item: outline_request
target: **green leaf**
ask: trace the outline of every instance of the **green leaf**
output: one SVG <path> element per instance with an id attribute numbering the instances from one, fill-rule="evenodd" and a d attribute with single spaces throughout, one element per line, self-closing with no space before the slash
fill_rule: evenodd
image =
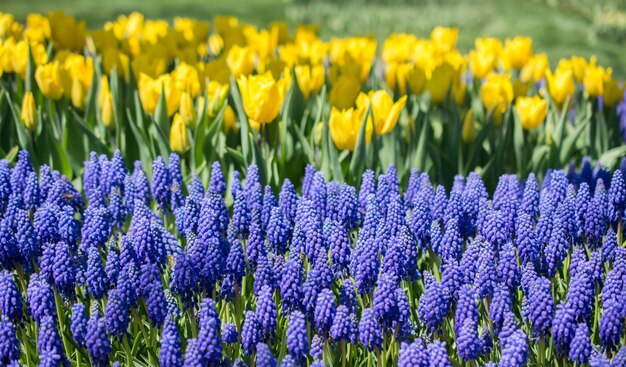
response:
<path id="1" fill-rule="evenodd" d="M 247 165 L 252 164 L 252 158 L 251 154 L 252 146 L 251 148 L 250 129 L 249 122 L 243 106 L 243 103 L 237 82 L 235 80 L 231 75 L 230 83 L 232 88 L 230 88 L 234 104 L 237 111 L 237 115 L 239 119 L 240 125 L 240 130 L 242 153 Z"/>
<path id="2" fill-rule="evenodd" d="M 366 156 L 366 144 L 367 146 L 366 135 L 368 117 L 371 115 L 371 105 L 370 105 L 361 123 L 357 137 L 357 139 L 350 163 L 350 172 L 353 172 L 354 175 L 358 177 L 362 174 L 362 170 L 365 164 Z"/>
<path id="3" fill-rule="evenodd" d="M 590 119 L 585 119 L 578 124 L 573 131 L 568 134 L 563 140 L 563 142 L 560 147 L 559 158 L 560 162 L 559 163 L 563 165 L 572 158 L 572 153 L 574 150 L 577 141 L 589 123 Z"/>
<path id="4" fill-rule="evenodd" d="M 229 147 L 226 147 L 227 151 L 227 152 L 239 165 L 244 166 L 245 164 L 244 158 L 241 152 L 237 150 L 233 149 Z"/>
<path id="5" fill-rule="evenodd" d="M 309 162 L 313 162 L 314 160 L 314 153 L 313 149 L 302 132 L 299 126 L 295 124 L 292 125 L 293 130 L 295 133 L 297 138 L 300 143 L 305 154 L 306 155 Z"/>
<path id="6" fill-rule="evenodd" d="M 170 124 L 165 93 L 164 86 L 163 84 L 161 87 L 161 94 L 155 111 L 154 118 L 159 130 L 160 130 L 162 136 L 164 137 L 166 146 L 169 146 L 169 136 Z"/>
<path id="7" fill-rule="evenodd" d="M 31 139 L 31 135 L 28 131 L 24 126 L 21 120 L 20 111 L 18 111 L 18 106 L 12 102 L 10 94 L 7 94 L 8 103 L 10 107 L 17 132 L 18 136 L 18 140 L 20 144 L 21 148 L 26 149 L 32 150 Z"/>
<path id="8" fill-rule="evenodd" d="M 626 145 L 622 145 L 614 148 L 605 152 L 600 156 L 599 160 L 601 165 L 609 169 L 615 169 L 618 165 L 622 158 L 626 156 Z"/>
<path id="9" fill-rule="evenodd" d="M 29 43 L 28 48 L 28 61 L 26 67 L 25 90 L 25 92 L 34 92 L 36 87 L 35 78 L 36 65 L 33 57 L 31 48 Z"/>
<path id="10" fill-rule="evenodd" d="M 77 126 L 76 127 L 83 131 L 89 142 L 90 146 L 95 147 L 98 151 L 102 152 L 106 152 L 110 154 L 112 153 L 111 149 L 102 141 L 98 137 L 94 135 L 90 128 L 86 125 L 82 118 L 78 115 L 74 109 L 70 109 L 73 118 L 68 119 Z"/>
<path id="11" fill-rule="evenodd" d="M 514 119 L 513 128 L 513 145 L 517 166 L 518 174 L 525 176 L 524 167 L 524 161 L 523 157 L 525 140 L 524 133 L 517 111 L 513 110 Z"/>

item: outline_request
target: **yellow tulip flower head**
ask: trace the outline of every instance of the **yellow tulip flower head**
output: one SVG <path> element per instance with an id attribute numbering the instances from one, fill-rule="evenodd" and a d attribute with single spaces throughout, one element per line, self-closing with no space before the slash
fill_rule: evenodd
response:
<path id="1" fill-rule="evenodd" d="M 524 82 L 537 82 L 544 78 L 546 73 L 549 68 L 549 63 L 547 55 L 548 54 L 542 53 L 533 56 L 529 61 L 522 69 L 520 76 L 520 79 Z"/>
<path id="2" fill-rule="evenodd" d="M 107 92 L 103 93 L 102 101 L 100 105 L 101 113 L 101 118 L 103 125 L 107 128 L 111 129 L 115 127 L 115 120 L 113 108 L 113 98 L 111 92 Z"/>
<path id="3" fill-rule="evenodd" d="M 345 150 L 354 150 L 358 137 L 359 131 L 367 110 L 365 109 L 357 109 L 351 108 L 342 110 L 332 107 L 329 122 L 329 127 L 332 139 L 338 149 Z M 371 139 L 372 127 L 371 120 L 368 118 L 365 132 L 366 142 L 367 144 Z"/>
<path id="4" fill-rule="evenodd" d="M 513 87 L 509 75 L 503 74 L 494 74 L 487 75 L 487 77 L 482 85 L 481 84 L 480 93 L 481 99 L 485 108 L 488 112 L 493 113 L 496 119 L 505 111 L 507 107 L 512 101 L 514 96 Z"/>
<path id="5" fill-rule="evenodd" d="M 604 86 L 605 82 L 611 78 L 612 70 L 600 66 L 590 65 L 585 69 L 585 74 L 583 79 L 583 83 L 585 94 L 594 97 L 599 96 L 604 94 Z"/>
<path id="6" fill-rule="evenodd" d="M 475 140 L 476 132 L 473 109 L 469 109 L 466 113 L 464 120 L 462 132 L 462 136 L 463 142 L 467 143 L 471 143 Z"/>
<path id="7" fill-rule="evenodd" d="M 241 47 L 235 44 L 229 51 L 226 60 L 228 67 L 233 75 L 238 78 L 243 75 L 247 76 L 251 74 L 254 68 L 254 56 L 252 51 L 246 47 Z"/>
<path id="8" fill-rule="evenodd" d="M 340 109 L 347 109 L 354 105 L 354 103 L 358 94 L 361 89 L 361 84 L 359 80 L 356 76 L 344 74 L 342 75 L 335 81 L 329 94 L 329 99 L 332 105 Z"/>
<path id="9" fill-rule="evenodd" d="M 458 28 L 449 28 L 438 26 L 432 30 L 430 37 L 431 40 L 439 51 L 443 53 L 449 52 L 455 48 L 458 37 L 459 32 Z"/>
<path id="10" fill-rule="evenodd" d="M 278 116 L 284 97 L 283 89 L 278 80 L 277 82 L 269 71 L 264 74 L 247 76 L 243 75 L 239 78 L 238 83 L 242 98 L 246 115 L 257 124 L 269 124 Z"/>
<path id="11" fill-rule="evenodd" d="M 186 126 L 191 127 L 196 123 L 196 117 L 195 110 L 192 98 L 188 92 L 182 92 L 180 95 L 179 112 L 180 118 Z"/>
<path id="12" fill-rule="evenodd" d="M 35 74 L 35 78 L 39 88 L 46 97 L 55 100 L 60 99 L 63 94 L 63 87 L 61 79 L 60 68 L 58 61 L 57 61 L 37 67 Z"/>
<path id="13" fill-rule="evenodd" d="M 77 19 L 71 16 L 66 15 L 63 11 L 55 11 L 47 15 L 49 21 L 51 33 L 51 37 L 57 49 L 68 49 L 76 51 L 81 50 L 84 46 L 87 33 L 85 21 L 77 21 Z"/>
<path id="14" fill-rule="evenodd" d="M 26 128 L 30 131 L 34 131 L 37 129 L 39 121 L 38 119 L 37 108 L 32 92 L 26 92 L 23 99 L 22 103 L 21 114 L 21 118 L 22 122 Z"/>
<path id="15" fill-rule="evenodd" d="M 530 97 L 519 97 L 515 104 L 515 109 L 519 117 L 520 122 L 523 128 L 527 130 L 531 130 L 540 126 L 543 122 L 547 114 L 547 102 L 539 96 L 534 96 Z"/>
<path id="16" fill-rule="evenodd" d="M 236 122 L 236 116 L 234 111 L 230 105 L 227 105 L 224 114 L 224 129 L 226 133 L 228 133 L 232 130 L 235 134 L 238 130 L 238 128 Z"/>
<path id="17" fill-rule="evenodd" d="M 185 124 L 182 120 L 180 115 L 178 113 L 174 115 L 172 124 L 170 130 L 170 149 L 178 154 L 183 154 L 189 150 L 189 144 L 187 134 L 187 128 Z"/>
<path id="18" fill-rule="evenodd" d="M 402 96 L 398 101 L 394 103 L 392 97 L 384 90 L 370 92 L 368 96 L 368 100 L 371 105 L 371 109 L 374 121 L 377 136 L 378 135 L 384 135 L 389 133 L 396 125 L 400 114 L 405 105 L 407 97 L 406 95 Z"/>
<path id="19" fill-rule="evenodd" d="M 604 83 L 603 103 L 605 107 L 610 107 L 614 105 L 619 102 L 622 98 L 624 94 L 624 86 L 620 87 L 616 81 L 612 79 L 607 79 Z"/>
<path id="20" fill-rule="evenodd" d="M 473 75 L 477 78 L 481 79 L 488 75 L 488 74 L 492 72 L 496 64 L 497 56 L 496 54 L 489 52 L 484 52 L 472 51 L 469 55 L 469 61 L 470 69 Z"/>
<path id="21" fill-rule="evenodd" d="M 548 90 L 551 97 L 558 105 L 562 105 L 567 99 L 572 97 L 576 88 L 572 71 L 562 68 L 557 68 L 553 74 L 549 69 L 546 73 L 546 78 Z"/>
<path id="22" fill-rule="evenodd" d="M 298 85 L 303 94 L 305 100 L 309 100 L 308 99 L 311 93 L 318 92 L 321 88 L 324 83 L 325 78 L 323 65 L 298 65 L 294 68 Z"/>
<path id="23" fill-rule="evenodd" d="M 520 69 L 525 66 L 532 56 L 532 39 L 528 37 L 523 37 L 519 36 L 512 39 L 506 39 L 504 47 L 501 56 L 502 62 L 506 70 L 515 69 Z"/>
<path id="24" fill-rule="evenodd" d="M 455 80 L 459 78 L 459 74 L 449 62 L 443 62 L 434 68 L 426 85 L 426 89 L 430 92 L 433 103 L 438 104 L 443 103 Z"/>
<path id="25" fill-rule="evenodd" d="M 228 94 L 229 88 L 228 84 L 224 85 L 214 81 L 210 81 L 207 87 L 207 93 L 209 100 L 209 104 L 207 108 L 207 112 L 208 116 L 213 117 L 218 113 L 222 106 L 225 101 Z"/>
<path id="26" fill-rule="evenodd" d="M 86 98 L 87 94 L 79 78 L 73 78 L 71 84 L 71 100 L 73 105 L 80 110 L 84 110 L 86 102 Z"/>

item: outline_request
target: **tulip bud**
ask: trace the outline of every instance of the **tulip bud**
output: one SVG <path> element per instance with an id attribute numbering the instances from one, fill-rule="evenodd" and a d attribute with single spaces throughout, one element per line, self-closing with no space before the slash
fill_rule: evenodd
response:
<path id="1" fill-rule="evenodd" d="M 188 92 L 182 92 L 180 98 L 180 102 L 179 113 L 182 120 L 187 127 L 191 127 L 195 124 L 196 118 L 195 110 L 191 96 Z"/>
<path id="2" fill-rule="evenodd" d="M 236 123 L 236 117 L 234 111 L 230 105 L 227 105 L 224 114 L 224 128 L 226 133 L 227 133 L 232 130 L 236 133 L 238 129 Z"/>
<path id="3" fill-rule="evenodd" d="M 468 143 L 472 143 L 475 139 L 476 131 L 474 121 L 474 117 L 473 110 L 469 109 L 465 115 L 463 127 L 462 132 L 462 136 L 463 142 Z"/>
<path id="4" fill-rule="evenodd" d="M 109 128 L 113 128 L 115 125 L 113 110 L 113 101 L 112 94 L 109 92 L 103 95 L 101 109 L 101 115 L 102 121 L 105 127 Z"/>
<path id="5" fill-rule="evenodd" d="M 171 127 L 170 134 L 170 146 L 171 150 L 179 154 L 183 154 L 190 148 L 187 136 L 187 129 L 180 115 L 181 114 L 176 113 L 174 117 Z"/>
<path id="6" fill-rule="evenodd" d="M 30 131 L 35 131 L 38 126 L 38 119 L 37 108 L 32 92 L 26 92 L 23 99 L 22 104 L 21 115 L 21 119 L 25 127 Z"/>
<path id="7" fill-rule="evenodd" d="M 525 129 L 530 130 L 537 128 L 542 124 L 547 114 L 548 105 L 545 100 L 538 96 L 534 96 L 532 97 L 522 97 L 518 98 L 515 105 L 515 109 L 518 115 L 521 126 Z"/>
<path id="8" fill-rule="evenodd" d="M 77 108 L 84 111 L 86 99 L 86 94 L 83 86 L 79 78 L 73 78 L 72 83 L 71 92 L 71 96 L 72 104 Z"/>

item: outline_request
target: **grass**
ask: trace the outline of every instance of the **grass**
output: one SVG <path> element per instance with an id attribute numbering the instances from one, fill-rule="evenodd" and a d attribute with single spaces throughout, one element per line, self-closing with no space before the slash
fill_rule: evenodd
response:
<path id="1" fill-rule="evenodd" d="M 595 54 L 601 64 L 613 67 L 615 74 L 622 79 L 626 74 L 626 47 L 618 42 L 598 36 L 593 24 L 594 20 L 579 8 L 571 6 L 571 2 L 588 2 L 588 0 L 561 0 L 557 1 L 537 0 L 358 0 L 321 1 L 267 0 L 180 0 L 176 1 L 160 0 L 141 1 L 132 0 L 0 0 L 3 12 L 13 13 L 21 20 L 30 12 L 45 12 L 56 9 L 64 9 L 69 13 L 87 20 L 90 27 L 97 27 L 121 14 L 125 14 L 135 10 L 143 12 L 147 17 L 172 18 L 176 16 L 186 16 L 208 19 L 218 14 L 233 14 L 250 23 L 262 25 L 274 20 L 285 19 L 292 25 L 302 22 L 319 24 L 323 38 L 352 34 L 373 35 L 381 39 L 391 32 L 407 32 L 426 36 L 435 25 L 455 26 L 461 29 L 459 44 L 461 50 L 466 51 L 472 47 L 473 39 L 478 36 L 492 36 L 502 38 L 518 35 L 532 36 L 536 52 L 547 52 L 554 64 L 560 58 L 576 54 L 588 57 Z"/>

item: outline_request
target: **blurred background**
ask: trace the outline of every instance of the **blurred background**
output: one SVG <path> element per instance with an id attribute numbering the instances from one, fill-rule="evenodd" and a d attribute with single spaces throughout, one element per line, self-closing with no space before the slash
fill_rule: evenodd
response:
<path id="1" fill-rule="evenodd" d="M 490 36 L 502 38 L 518 35 L 530 36 L 533 40 L 535 52 L 547 52 L 552 62 L 575 54 L 588 57 L 595 54 L 600 64 L 612 67 L 617 78 L 622 80 L 626 74 L 626 0 L 336 0 L 332 1 L 300 0 L 0 0 L 0 11 L 14 14 L 20 20 L 24 20 L 28 12 L 46 12 L 59 9 L 86 20 L 89 28 L 98 27 L 121 14 L 139 11 L 151 18 L 163 18 L 170 19 L 177 16 L 185 16 L 208 20 L 215 15 L 234 15 L 247 22 L 264 26 L 275 20 L 286 20 L 292 26 L 298 23 L 313 23 L 319 25 L 321 36 L 326 38 L 347 35 L 372 35 L 380 39 L 393 32 L 407 32 L 426 37 L 435 25 L 460 27 L 459 50 L 466 51 L 473 46 L 473 39 L 478 36 Z"/>

